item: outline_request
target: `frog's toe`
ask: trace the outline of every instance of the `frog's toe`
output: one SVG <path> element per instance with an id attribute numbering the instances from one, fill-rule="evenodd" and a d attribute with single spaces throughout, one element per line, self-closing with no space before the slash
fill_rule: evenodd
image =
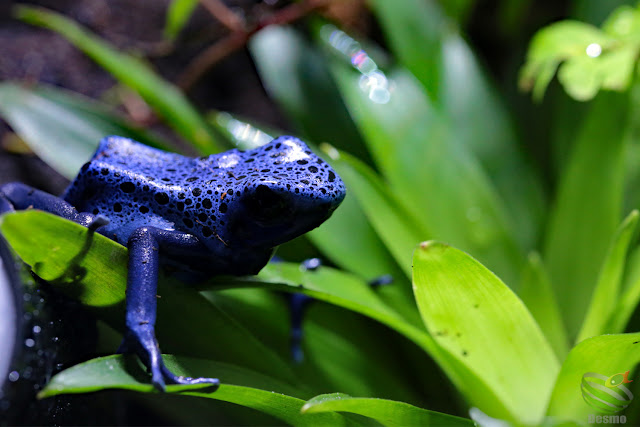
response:
<path id="1" fill-rule="evenodd" d="M 152 365 L 152 384 L 157 391 L 161 392 L 165 392 L 166 387 L 165 383 L 165 379 L 159 367 L 153 367 Z"/>
<path id="2" fill-rule="evenodd" d="M 180 376 L 174 374 L 167 368 L 163 365 L 161 368 L 165 381 L 169 384 L 195 385 L 198 384 L 208 384 L 215 389 L 217 389 L 219 385 L 219 380 L 216 378 L 195 378 Z"/>

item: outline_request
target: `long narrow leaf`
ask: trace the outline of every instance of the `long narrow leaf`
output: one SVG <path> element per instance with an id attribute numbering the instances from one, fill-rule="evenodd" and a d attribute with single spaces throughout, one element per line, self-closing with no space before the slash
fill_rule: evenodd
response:
<path id="1" fill-rule="evenodd" d="M 618 303 L 624 266 L 626 261 L 627 251 L 638 222 L 638 211 L 633 211 L 623 222 L 616 233 L 612 241 L 607 255 L 602 265 L 597 284 L 594 290 L 586 316 L 578 335 L 577 342 L 596 335 L 611 332 L 605 329 L 610 318 L 613 314 Z"/>
<path id="2" fill-rule="evenodd" d="M 539 254 L 535 253 L 530 256 L 522 278 L 521 285 L 518 294 L 544 333 L 555 352 L 559 360 L 563 360 L 569 350 L 569 343 L 559 307 L 552 287 Z"/>
<path id="3" fill-rule="evenodd" d="M 561 420 L 571 420 L 583 422 L 587 422 L 589 414 L 598 413 L 597 409 L 587 404 L 583 396 L 581 385 L 584 381 L 590 381 L 591 373 L 607 377 L 633 369 L 640 360 L 640 334 L 605 335 L 589 338 L 581 342 L 571 351 L 563 364 L 552 393 L 547 414 Z"/>
<path id="4" fill-rule="evenodd" d="M 576 336 L 587 309 L 597 278 L 599 269 L 605 256 L 610 240 L 620 222 L 624 179 L 625 128 L 627 99 L 625 95 L 602 93 L 594 101 L 577 138 L 569 163 L 561 179 L 554 207 L 551 212 L 543 255 L 561 308 L 570 338 Z"/>
<path id="5" fill-rule="evenodd" d="M 317 396 L 306 402 L 302 409 L 303 414 L 334 412 L 345 412 L 358 414 L 371 418 L 385 426 L 438 426 L 442 425 L 453 426 L 471 426 L 475 424 L 470 420 L 416 407 L 407 403 L 381 399 L 351 397 L 342 393 L 335 393 Z"/>
<path id="6" fill-rule="evenodd" d="M 169 145 L 160 138 L 130 124 L 103 105 L 95 101 L 61 89 L 45 86 L 26 87 L 12 82 L 2 82 L 0 86 L 0 115 L 27 144 L 46 162 L 67 178 L 72 179 L 84 163 L 88 161 L 103 137 L 110 135 L 118 135 L 128 137 L 155 147 L 167 149 Z"/>
<path id="7" fill-rule="evenodd" d="M 204 120 L 193 106 L 177 87 L 165 80 L 152 70 L 148 65 L 136 58 L 118 51 L 106 42 L 71 20 L 57 13 L 40 8 L 21 5 L 15 8 L 15 13 L 18 18 L 28 23 L 44 27 L 58 32 L 109 72 L 117 79 L 134 90 L 161 116 L 177 131 L 196 147 L 202 154 L 209 154 L 223 149 L 222 144 L 218 142 Z"/>

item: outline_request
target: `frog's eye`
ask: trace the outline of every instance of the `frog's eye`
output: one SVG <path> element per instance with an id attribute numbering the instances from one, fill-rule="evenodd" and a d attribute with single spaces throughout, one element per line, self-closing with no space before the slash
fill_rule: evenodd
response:
<path id="1" fill-rule="evenodd" d="M 251 215 L 258 220 L 267 221 L 281 217 L 287 214 L 289 210 L 289 207 L 286 198 L 282 195 L 274 191 L 265 185 L 259 185 L 254 192 L 250 195 L 246 201 L 247 207 Z"/>

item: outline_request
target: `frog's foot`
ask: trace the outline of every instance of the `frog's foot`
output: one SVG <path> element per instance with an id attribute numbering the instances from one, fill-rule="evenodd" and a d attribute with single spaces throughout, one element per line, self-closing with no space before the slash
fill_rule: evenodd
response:
<path id="1" fill-rule="evenodd" d="M 140 325 L 140 327 L 130 330 L 126 333 L 122 343 L 118 349 L 118 353 L 135 353 L 141 360 L 151 374 L 152 384 L 159 391 L 164 392 L 167 384 L 182 384 L 186 385 L 205 384 L 211 384 L 211 386 L 217 388 L 219 384 L 219 380 L 215 378 L 193 378 L 175 375 L 164 364 L 158 344 L 152 327 L 148 325 Z"/>
<path id="2" fill-rule="evenodd" d="M 94 216 L 90 221 L 87 226 L 91 231 L 95 231 L 100 228 L 109 224 L 110 222 L 109 218 L 103 215 L 99 214 L 99 215 Z"/>

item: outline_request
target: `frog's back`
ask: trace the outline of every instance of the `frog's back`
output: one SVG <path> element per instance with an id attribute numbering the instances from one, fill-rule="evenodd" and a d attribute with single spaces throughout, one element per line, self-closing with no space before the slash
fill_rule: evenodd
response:
<path id="1" fill-rule="evenodd" d="M 194 202 L 191 198 L 190 184 L 199 179 L 202 167 L 198 159 L 190 158 L 174 153 L 169 153 L 149 147 L 126 138 L 114 136 L 103 139 L 92 159 L 83 166 L 76 178 L 69 187 L 63 197 L 80 211 L 108 216 L 110 224 L 100 230 L 101 233 L 125 245 L 131 233 L 138 227 L 150 226 L 171 230 L 192 231 L 185 228 L 185 204 Z"/>

